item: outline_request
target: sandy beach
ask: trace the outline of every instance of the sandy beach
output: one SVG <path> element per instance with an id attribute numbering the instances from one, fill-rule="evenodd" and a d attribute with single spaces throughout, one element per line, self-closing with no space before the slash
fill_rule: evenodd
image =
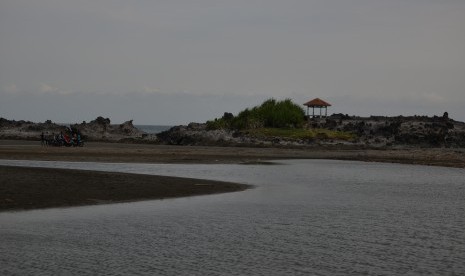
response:
<path id="1" fill-rule="evenodd" d="M 38 141 L 5 140 L 0 140 L 0 159 L 21 160 L 41 160 L 64 161 L 150 163 L 251 163 L 281 159 L 327 159 L 350 160 L 373 162 L 385 162 L 465 168 L 465 149 L 447 148 L 402 148 L 380 149 L 359 149 L 339 147 L 280 148 L 221 147 L 187 146 L 169 146 L 165 145 L 110 143 L 90 142 L 83 148 L 63 147 L 42 147 Z"/>
<path id="2" fill-rule="evenodd" d="M 305 148 L 300 149 L 280 148 L 204 147 L 182 146 L 167 146 L 144 144 L 88 143 L 84 148 L 42 147 L 39 142 L 29 141 L 0 140 L 0 159 L 17 160 L 43 160 L 66 161 L 104 162 L 163 163 L 236 163 L 255 164 L 280 159 L 327 159 L 350 160 L 373 162 L 388 162 L 465 168 L 465 149 L 387 149 L 383 150 L 365 149 Z M 96 204 L 187 196 L 238 191 L 248 188 L 247 185 L 192 179 L 158 176 L 66 170 L 13 167 L 2 166 L 0 170 L 0 211 Z"/>

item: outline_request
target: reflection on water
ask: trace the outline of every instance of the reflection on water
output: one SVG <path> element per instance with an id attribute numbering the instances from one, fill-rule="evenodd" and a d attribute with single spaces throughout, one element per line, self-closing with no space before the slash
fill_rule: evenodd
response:
<path id="1" fill-rule="evenodd" d="M 0 161 L 0 164 L 18 164 L 181 176 L 240 182 L 257 185 L 255 189 L 235 193 L 143 202 L 4 213 L 0 213 L 0 274 L 87 274 L 230 275 L 262 275 L 407 274 L 459 274 L 465 271 L 465 170 L 459 169 L 374 163 L 315 160 L 280 161 L 281 165 L 272 166 L 254 165 L 199 165 L 113 164 Z"/>

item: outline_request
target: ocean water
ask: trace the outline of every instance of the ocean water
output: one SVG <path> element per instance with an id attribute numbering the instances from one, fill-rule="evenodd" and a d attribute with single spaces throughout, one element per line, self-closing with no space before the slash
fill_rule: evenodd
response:
<path id="1" fill-rule="evenodd" d="M 379 275 L 462 275 L 465 270 L 465 169 L 327 160 L 295 160 L 277 161 L 279 165 L 207 165 L 135 164 L 7 161 L 0 159 L 0 164 L 57 167 L 179 176 L 239 182 L 256 185 L 253 189 L 234 193 L 94 206 L 0 213 L 0 275 L 56 275 L 71 274 L 100 275 Z"/>
<path id="2" fill-rule="evenodd" d="M 169 129 L 174 126 L 162 125 L 135 125 L 136 128 L 150 134 L 156 134 Z"/>

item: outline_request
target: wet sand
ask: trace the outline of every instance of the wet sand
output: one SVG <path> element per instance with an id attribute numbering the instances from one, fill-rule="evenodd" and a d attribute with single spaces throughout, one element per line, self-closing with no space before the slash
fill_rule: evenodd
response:
<path id="1" fill-rule="evenodd" d="M 84 148 L 48 147 L 41 147 L 39 141 L 22 141 L 0 140 L 0 159 L 39 160 L 68 161 L 99 162 L 160 163 L 247 163 L 260 162 L 264 160 L 289 159 L 327 159 L 352 160 L 374 162 L 386 162 L 443 166 L 465 168 L 465 149 L 427 148 L 368 149 L 341 148 L 335 147 L 293 148 L 259 148 L 235 147 L 172 146 L 143 144 L 97 143 L 87 143 Z"/>
<path id="2" fill-rule="evenodd" d="M 0 166 L 0 211 L 11 210 L 20 210 L 41 208 L 86 205 L 145 200 L 150 199 L 160 199 L 240 191 L 249 188 L 249 185 L 185 178 L 118 173 L 101 172 L 59 169 L 16 167 Z"/>
<path id="3" fill-rule="evenodd" d="M 211 147 L 177 146 L 169 146 L 142 144 L 88 143 L 84 148 L 48 147 L 40 147 L 40 142 L 30 141 L 16 141 L 0 140 L 0 159 L 19 160 L 43 160 L 66 161 L 101 162 L 166 163 L 245 163 L 265 163 L 270 160 L 285 159 L 327 159 L 350 160 L 373 162 L 387 162 L 442 166 L 465 168 L 465 149 L 377 149 L 309 148 L 296 149 L 284 148 Z M 12 167 L 0 167 L 0 210 L 11 210 L 96 204 L 187 196 L 236 191 L 247 189 L 245 185 L 190 179 L 158 176 L 66 170 Z"/>

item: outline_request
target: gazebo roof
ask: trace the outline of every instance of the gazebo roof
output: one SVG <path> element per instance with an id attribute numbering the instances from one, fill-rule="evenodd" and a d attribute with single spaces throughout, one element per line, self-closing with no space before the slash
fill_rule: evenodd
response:
<path id="1" fill-rule="evenodd" d="M 312 107 L 325 107 L 330 106 L 332 105 L 318 98 L 316 98 L 312 100 L 307 102 L 308 103 L 304 103 L 305 106 Z"/>

